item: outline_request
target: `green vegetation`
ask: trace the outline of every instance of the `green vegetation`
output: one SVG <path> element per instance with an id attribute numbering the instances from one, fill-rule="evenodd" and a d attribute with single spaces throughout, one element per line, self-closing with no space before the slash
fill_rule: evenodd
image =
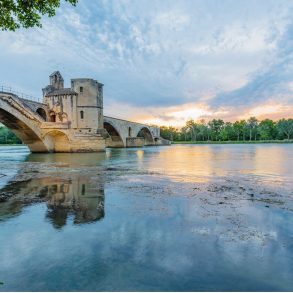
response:
<path id="1" fill-rule="evenodd" d="M 23 143 L 15 136 L 15 134 L 6 127 L 2 126 L 1 128 L 0 126 L 0 144 L 19 144 Z"/>
<path id="2" fill-rule="evenodd" d="M 161 136 L 166 139 L 176 142 L 185 143 L 249 143 L 262 142 L 293 142 L 293 119 L 281 119 L 278 121 L 267 119 L 259 121 L 254 117 L 252 117 L 247 120 L 241 120 L 233 123 L 224 121 L 220 119 L 214 119 L 206 123 L 204 119 L 197 122 L 193 120 L 188 120 L 185 125 L 185 126 L 180 129 L 170 126 L 171 127 L 161 126 Z"/>
<path id="3" fill-rule="evenodd" d="M 5 30 L 14 31 L 22 27 L 25 28 L 37 27 L 41 27 L 41 16 L 48 15 L 46 16 L 51 17 L 55 15 L 57 9 L 60 5 L 60 0 L 0 0 L 0 29 Z M 79 0 L 64 0 L 75 6 Z"/>
<path id="4" fill-rule="evenodd" d="M 172 141 L 172 144 L 248 144 L 267 143 L 293 143 L 293 142 L 292 138 L 291 140 L 269 140 L 245 141 Z"/>

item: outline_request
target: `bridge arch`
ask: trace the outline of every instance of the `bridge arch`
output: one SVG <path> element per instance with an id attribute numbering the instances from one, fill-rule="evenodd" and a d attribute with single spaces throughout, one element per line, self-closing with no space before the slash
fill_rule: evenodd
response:
<path id="1" fill-rule="evenodd" d="M 29 147 L 32 152 L 48 152 L 49 150 L 47 146 L 42 139 L 40 130 L 38 126 L 41 121 L 37 120 L 30 112 L 23 108 L 21 106 L 16 99 L 14 99 L 8 95 L 0 96 L 0 122 L 10 129 L 21 141 Z"/>
<path id="2" fill-rule="evenodd" d="M 108 133 L 110 137 L 106 139 L 106 145 L 110 147 L 124 147 L 124 143 L 120 134 L 113 124 L 112 124 L 108 122 L 104 121 L 104 127 Z"/>
<path id="3" fill-rule="evenodd" d="M 63 132 L 59 130 L 52 130 L 48 132 L 45 134 L 44 139 L 50 140 L 53 146 L 51 150 L 51 152 L 67 152 L 65 153 L 71 152 L 69 137 Z"/>
<path id="4" fill-rule="evenodd" d="M 145 145 L 153 145 L 154 143 L 154 139 L 152 134 L 149 128 L 145 126 L 141 128 L 140 128 L 136 136 L 139 137 L 143 137 L 145 140 Z"/>

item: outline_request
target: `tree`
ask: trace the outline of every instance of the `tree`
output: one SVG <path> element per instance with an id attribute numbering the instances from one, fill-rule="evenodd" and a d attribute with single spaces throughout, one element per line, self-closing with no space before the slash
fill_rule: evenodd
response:
<path id="1" fill-rule="evenodd" d="M 215 138 L 216 142 L 218 140 L 219 134 L 224 125 L 225 124 L 223 120 L 219 119 L 214 119 L 208 123 L 209 126 L 212 132 L 212 134 Z"/>
<path id="2" fill-rule="evenodd" d="M 207 126 L 203 123 L 200 123 L 198 127 L 199 129 L 199 135 L 200 135 L 202 140 L 205 141 L 207 139 L 209 139 L 209 130 Z"/>
<path id="3" fill-rule="evenodd" d="M 241 120 L 240 123 L 242 131 L 242 140 L 245 141 L 246 133 L 246 131 L 245 131 L 247 127 L 247 124 L 245 120 Z"/>
<path id="4" fill-rule="evenodd" d="M 276 124 L 275 122 L 269 119 L 264 119 L 266 120 L 261 121 L 259 125 L 259 128 L 260 138 L 264 140 L 270 140 L 275 139 L 277 133 Z"/>
<path id="5" fill-rule="evenodd" d="M 187 141 L 188 130 L 189 129 L 185 126 L 181 128 L 181 132 L 180 137 L 181 140 Z"/>
<path id="6" fill-rule="evenodd" d="M 234 122 L 233 127 L 235 131 L 237 136 L 237 139 L 239 142 L 240 138 L 241 133 L 242 135 L 243 140 L 245 140 L 245 135 L 246 121 L 244 120 L 240 120 L 242 121 L 238 121 Z"/>
<path id="7" fill-rule="evenodd" d="M 169 139 L 167 140 L 175 141 L 179 140 L 180 135 L 177 129 L 176 128 L 171 126 L 167 127 L 166 126 L 162 126 L 161 128 L 160 126 L 160 130 L 161 136 L 165 139 Z"/>
<path id="8" fill-rule="evenodd" d="M 189 130 L 190 128 L 191 134 L 191 139 L 195 141 L 197 141 L 197 136 L 199 132 L 200 131 L 199 126 L 194 120 L 191 119 L 186 122 L 186 126 Z"/>
<path id="9" fill-rule="evenodd" d="M 255 131 L 258 125 L 258 120 L 254 117 L 250 117 L 247 121 L 247 127 L 249 130 L 249 139 L 251 142 L 252 138 L 252 134 L 254 130 Z M 255 139 L 256 141 L 256 137 L 255 135 Z"/>
<path id="10" fill-rule="evenodd" d="M 0 144 L 20 144 L 22 143 L 20 139 L 18 139 L 12 131 L 6 127 L 1 126 L 0 129 Z"/>
<path id="11" fill-rule="evenodd" d="M 287 137 L 287 139 L 291 139 L 290 138 L 291 133 L 293 133 L 293 119 L 282 119 L 278 121 L 277 126 L 278 132 L 281 134 L 285 134 Z"/>
<path id="12" fill-rule="evenodd" d="M 233 137 L 235 137 L 235 131 L 232 123 L 230 122 L 226 122 L 225 124 L 225 128 L 224 126 L 227 136 L 227 140 L 233 140 Z"/>
<path id="13" fill-rule="evenodd" d="M 228 137 L 228 132 L 226 128 L 224 127 L 220 130 L 219 135 L 219 140 L 222 141 L 227 141 L 229 136 Z"/>
<path id="14" fill-rule="evenodd" d="M 186 141 L 190 140 L 199 141 L 207 141 L 211 140 L 222 141 L 231 141 L 240 140 L 240 136 L 243 141 L 249 137 L 250 142 L 254 138 L 256 141 L 259 136 L 263 140 L 269 140 L 282 139 L 286 138 L 289 139 L 293 137 L 293 119 L 280 119 L 277 123 L 269 119 L 266 119 L 260 122 L 254 117 L 250 117 L 247 121 L 243 120 L 232 123 L 230 122 L 225 122 L 220 119 L 214 119 L 206 123 L 203 119 L 197 122 L 191 119 L 186 122 L 186 125 L 179 130 L 171 126 L 168 127 L 164 126 L 161 127 L 161 137 L 174 141 Z"/>
<path id="15" fill-rule="evenodd" d="M 235 131 L 237 135 L 237 139 L 238 141 L 240 140 L 240 136 L 242 128 L 241 123 L 239 121 L 235 121 L 237 122 L 234 122 L 233 126 Z"/>
<path id="16" fill-rule="evenodd" d="M 47 15 L 47 16 L 51 17 L 55 15 L 57 9 L 60 5 L 60 0 L 0 0 L 0 29 L 3 30 L 14 31 L 22 27 L 25 28 L 37 27 L 41 27 L 41 16 Z M 75 6 L 79 0 L 64 0 Z"/>

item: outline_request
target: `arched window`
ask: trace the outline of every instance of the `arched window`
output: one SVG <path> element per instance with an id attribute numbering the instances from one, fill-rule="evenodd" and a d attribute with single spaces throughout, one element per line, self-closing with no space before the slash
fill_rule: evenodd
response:
<path id="1" fill-rule="evenodd" d="M 84 119 L 84 111 L 80 111 L 80 118 L 83 119 Z"/>
<path id="2" fill-rule="evenodd" d="M 50 121 L 51 122 L 56 122 L 56 115 L 54 111 L 51 111 L 49 115 Z"/>

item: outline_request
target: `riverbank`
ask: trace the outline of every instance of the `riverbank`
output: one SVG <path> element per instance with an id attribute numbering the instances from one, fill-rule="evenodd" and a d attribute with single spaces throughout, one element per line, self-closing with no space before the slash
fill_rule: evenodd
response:
<path id="1" fill-rule="evenodd" d="M 289 143 L 293 143 L 293 140 L 259 140 L 255 141 L 172 141 L 171 144 L 259 144 L 276 143 L 283 143 L 287 144 Z"/>

